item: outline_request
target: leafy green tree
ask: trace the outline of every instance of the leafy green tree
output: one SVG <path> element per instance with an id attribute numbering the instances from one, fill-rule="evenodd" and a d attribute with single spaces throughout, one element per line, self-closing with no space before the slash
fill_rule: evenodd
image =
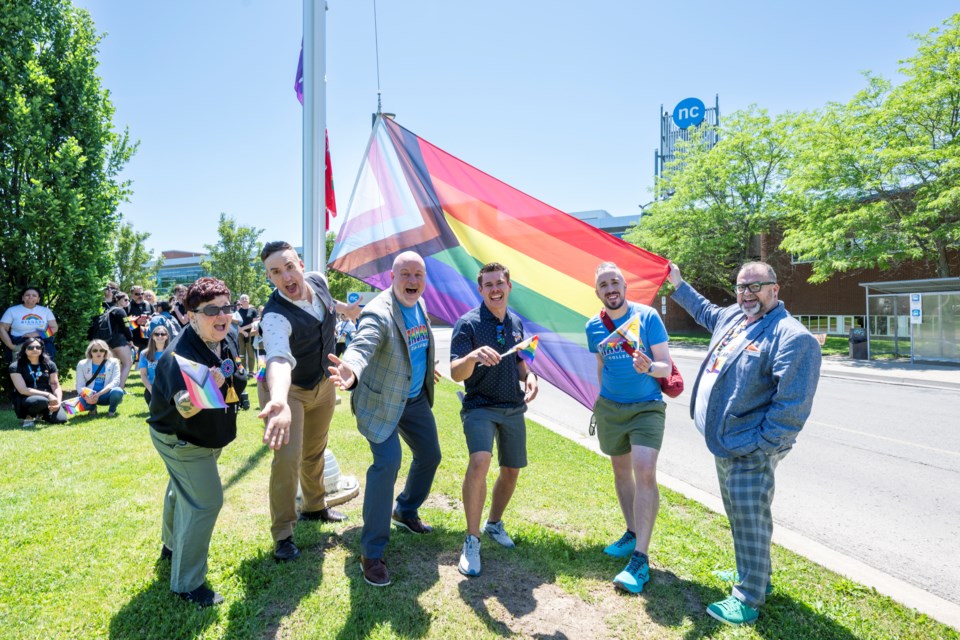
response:
<path id="1" fill-rule="evenodd" d="M 624 236 L 628 241 L 672 260 L 681 266 L 685 278 L 698 287 L 728 289 L 738 267 L 758 254 L 756 239 L 759 234 L 770 230 L 773 222 L 783 209 L 783 195 L 788 143 L 793 116 L 773 118 L 763 109 L 752 106 L 746 110 L 733 113 L 721 125 L 718 143 L 711 150 L 702 142 L 707 131 L 701 128 L 686 142 L 682 142 L 659 187 L 663 192 L 672 194 L 669 198 L 657 201 L 647 209 L 638 224 Z"/>
<path id="2" fill-rule="evenodd" d="M 941 277 L 951 276 L 949 254 L 960 245 L 960 14 L 955 14 L 940 27 L 918 37 L 918 53 L 900 64 L 905 81 L 896 87 L 882 78 L 867 76 L 868 85 L 847 104 L 830 104 L 819 113 L 811 115 L 798 130 L 796 159 L 789 183 L 795 215 L 790 217 L 782 248 L 814 262 L 811 281 L 822 282 L 838 271 L 870 267 L 887 268 L 908 260 L 930 261 Z"/>
<path id="3" fill-rule="evenodd" d="M 162 256 L 151 266 L 146 265 L 154 259 L 153 252 L 147 250 L 144 244 L 151 234 L 144 232 L 136 232 L 131 223 L 122 223 L 117 230 L 114 246 L 114 254 L 115 268 L 113 280 L 119 284 L 121 290 L 128 291 L 134 285 L 140 285 L 146 288 L 156 288 L 157 273 L 162 264 Z"/>
<path id="4" fill-rule="evenodd" d="M 113 107 L 97 73 L 97 48 L 100 38 L 88 13 L 72 7 L 67 0 L 4 1 L 0 10 L 0 221 L 0 306 L 19 302 L 17 295 L 22 286 L 33 283 L 44 291 L 44 303 L 53 309 L 61 329 L 57 339 L 62 365 L 76 360 L 84 343 L 89 317 L 99 309 L 102 286 L 113 272 L 113 237 L 119 219 L 118 206 L 130 195 L 129 182 L 119 180 L 119 174 L 136 149 L 127 132 L 118 133 L 113 130 Z"/>
<path id="5" fill-rule="evenodd" d="M 348 293 L 352 291 L 362 292 L 373 291 L 372 287 L 353 277 L 332 269 L 328 269 L 326 273 L 329 289 L 333 297 L 337 300 L 346 301 Z M 335 234 L 332 232 L 328 232 L 325 237 L 326 251 L 327 258 L 332 255 L 333 248 L 335 241 Z"/>
<path id="6" fill-rule="evenodd" d="M 260 236 L 264 231 L 250 226 L 237 225 L 236 221 L 221 212 L 218 225 L 219 242 L 214 245 L 204 245 L 209 255 L 200 264 L 212 276 L 223 280 L 236 298 L 245 293 L 250 297 L 251 303 L 255 306 L 265 302 L 271 291 L 265 279 L 264 272 L 259 260 Z"/>

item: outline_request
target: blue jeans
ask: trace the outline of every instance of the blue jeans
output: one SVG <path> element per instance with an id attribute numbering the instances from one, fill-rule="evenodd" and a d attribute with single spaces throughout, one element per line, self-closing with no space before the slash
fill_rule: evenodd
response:
<path id="1" fill-rule="evenodd" d="M 109 412 L 115 413 L 119 404 L 122 402 L 124 395 L 124 390 L 117 388 L 115 388 L 110 390 L 107 394 L 101 395 L 98 399 L 97 406 L 105 406 L 109 405 Z"/>
<path id="2" fill-rule="evenodd" d="M 416 398 L 409 399 L 394 432 L 382 443 L 369 442 L 374 461 L 367 471 L 363 510 L 363 526 L 360 543 L 362 555 L 366 558 L 381 558 L 389 540 L 393 502 L 393 490 L 402 460 L 401 437 L 408 446 L 413 456 L 404 490 L 396 499 L 395 509 L 402 518 L 418 518 L 418 510 L 428 496 L 435 474 L 441 460 L 441 455 L 435 420 L 425 394 L 421 392 Z"/>

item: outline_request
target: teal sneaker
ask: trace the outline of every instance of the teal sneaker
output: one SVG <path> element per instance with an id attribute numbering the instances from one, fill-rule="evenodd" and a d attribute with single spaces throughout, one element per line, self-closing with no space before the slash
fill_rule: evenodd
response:
<path id="1" fill-rule="evenodd" d="M 628 566 L 616 576 L 613 581 L 615 586 L 619 589 L 635 594 L 641 593 L 645 584 L 649 581 L 649 566 L 647 557 L 638 552 L 632 552 Z"/>
<path id="2" fill-rule="evenodd" d="M 707 614 L 715 619 L 732 626 L 736 626 L 754 623 L 758 617 L 759 611 L 746 605 L 740 600 L 734 596 L 730 596 L 723 600 L 710 604 L 706 609 Z"/>
<path id="3" fill-rule="evenodd" d="M 634 552 L 636 544 L 636 538 L 634 534 L 627 530 L 618 540 L 604 549 L 604 553 L 613 557 L 622 558 L 628 558 Z"/>
<path id="4" fill-rule="evenodd" d="M 716 570 L 711 573 L 717 577 L 722 581 L 735 584 L 740 582 L 739 576 L 737 570 Z M 773 591 L 772 583 L 768 583 L 765 590 L 767 596 L 771 595 Z"/>

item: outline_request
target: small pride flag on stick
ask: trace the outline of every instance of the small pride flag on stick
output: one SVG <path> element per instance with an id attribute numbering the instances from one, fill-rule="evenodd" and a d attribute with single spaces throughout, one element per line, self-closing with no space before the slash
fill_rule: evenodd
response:
<path id="1" fill-rule="evenodd" d="M 634 352 L 643 348 L 642 344 L 639 337 L 640 325 L 639 316 L 634 316 L 632 319 L 622 325 L 613 332 L 605 339 L 598 344 L 613 346 L 618 344 L 622 344 L 622 348 L 627 354 L 632 356 Z"/>
<path id="2" fill-rule="evenodd" d="M 48 324 L 44 330 L 40 332 L 40 334 L 44 339 L 51 338 L 54 334 L 54 333 L 52 329 Z"/>
<path id="3" fill-rule="evenodd" d="M 530 363 L 533 363 L 538 345 L 539 339 L 539 335 L 535 335 L 522 341 L 501 355 L 503 357 L 516 352 L 519 357 Z"/>
<path id="4" fill-rule="evenodd" d="M 70 417 L 77 415 L 88 410 L 90 405 L 89 399 L 93 392 L 90 388 L 84 387 L 77 398 L 63 402 L 62 405 L 65 412 Z"/>
<path id="5" fill-rule="evenodd" d="M 258 382 L 262 382 L 265 380 L 266 372 L 266 364 L 265 359 L 262 355 L 258 355 L 258 369 L 255 377 Z"/>
<path id="6" fill-rule="evenodd" d="M 182 374 L 192 404 L 201 409 L 209 409 L 226 408 L 227 404 L 209 369 L 198 363 L 186 359 L 174 353 L 174 356 Z"/>

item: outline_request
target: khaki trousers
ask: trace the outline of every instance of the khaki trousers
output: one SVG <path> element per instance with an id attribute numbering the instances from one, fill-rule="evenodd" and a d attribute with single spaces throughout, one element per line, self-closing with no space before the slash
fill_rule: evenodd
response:
<path id="1" fill-rule="evenodd" d="M 271 533 L 275 542 L 292 536 L 297 517 L 296 500 L 298 481 L 303 494 L 302 511 L 315 511 L 326 508 L 324 482 L 324 455 L 327 444 L 329 426 L 335 409 L 336 397 L 335 386 L 326 377 L 313 389 L 304 389 L 292 384 L 287 399 L 291 412 L 290 441 L 274 452 L 269 487 L 270 508 L 272 521 Z M 269 402 L 269 393 L 262 382 L 257 388 L 261 406 Z"/>

